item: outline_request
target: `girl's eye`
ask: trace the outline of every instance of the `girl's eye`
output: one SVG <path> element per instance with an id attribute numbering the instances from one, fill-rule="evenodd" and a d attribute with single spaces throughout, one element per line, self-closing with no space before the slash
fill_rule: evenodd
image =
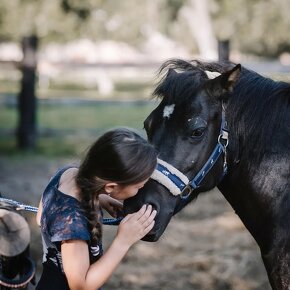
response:
<path id="1" fill-rule="evenodd" d="M 203 136 L 204 134 L 205 128 L 201 127 L 203 128 L 198 128 L 192 131 L 191 139 L 192 138 L 199 138 Z"/>

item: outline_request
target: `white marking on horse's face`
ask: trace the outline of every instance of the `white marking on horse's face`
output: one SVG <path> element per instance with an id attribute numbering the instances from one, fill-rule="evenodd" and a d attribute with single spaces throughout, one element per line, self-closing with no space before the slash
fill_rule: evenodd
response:
<path id="1" fill-rule="evenodd" d="M 221 75 L 222 74 L 218 72 L 206 71 L 205 72 L 206 74 L 209 79 L 213 79 Z"/>
<path id="2" fill-rule="evenodd" d="M 175 104 L 170 105 L 166 106 L 165 105 L 163 112 L 163 116 L 164 118 L 168 118 L 169 119 L 171 115 L 174 111 Z"/>

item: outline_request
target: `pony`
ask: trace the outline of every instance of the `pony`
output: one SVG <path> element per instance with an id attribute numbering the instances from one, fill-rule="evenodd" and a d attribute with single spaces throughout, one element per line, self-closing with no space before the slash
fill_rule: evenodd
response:
<path id="1" fill-rule="evenodd" d="M 143 240 L 157 241 L 166 228 L 172 217 L 202 192 L 208 191 L 216 186 L 228 201 L 259 246 L 263 262 L 272 288 L 278 290 L 290 289 L 290 84 L 270 79 L 240 65 L 229 62 L 215 62 L 187 61 L 173 58 L 162 65 L 159 72 L 161 77 L 153 93 L 161 101 L 143 123 L 150 143 L 154 145 L 159 154 L 158 166 L 151 178 L 135 197 L 128 199 L 124 204 L 125 215 L 139 209 L 143 203 L 151 204 L 157 211 L 154 228 Z"/>

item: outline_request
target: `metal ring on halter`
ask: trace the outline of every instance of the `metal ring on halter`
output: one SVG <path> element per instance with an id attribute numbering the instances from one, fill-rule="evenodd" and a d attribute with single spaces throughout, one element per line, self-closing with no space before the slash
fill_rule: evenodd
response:
<path id="1" fill-rule="evenodd" d="M 223 136 L 221 133 L 218 137 L 218 143 L 221 144 L 225 149 L 228 145 L 229 141 L 228 139 L 224 139 L 222 138 Z M 226 140 L 226 144 L 223 144 L 221 141 L 221 139 Z"/>
<path id="2" fill-rule="evenodd" d="M 187 199 L 193 191 L 193 189 L 189 183 L 188 185 L 186 185 L 184 189 L 181 191 L 180 195 L 181 199 Z M 186 195 L 183 194 L 187 193 L 186 194 Z"/>

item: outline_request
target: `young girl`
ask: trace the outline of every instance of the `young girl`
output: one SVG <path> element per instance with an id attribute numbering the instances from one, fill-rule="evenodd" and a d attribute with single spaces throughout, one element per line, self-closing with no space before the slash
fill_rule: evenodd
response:
<path id="1" fill-rule="evenodd" d="M 100 207 L 105 208 L 115 216 L 122 205 L 119 201 L 136 195 L 138 191 L 146 182 L 156 167 L 157 161 L 157 154 L 154 148 L 138 135 L 130 130 L 120 128 L 108 132 L 103 135 L 92 145 L 83 161 L 79 167 L 66 167 L 57 172 L 44 191 L 37 216 L 38 223 L 40 223 L 44 250 L 43 269 L 42 275 L 36 289 L 41 290 L 68 290 L 98 289 L 107 281 L 130 247 L 144 236 L 153 228 L 156 211 L 149 205 L 145 205 L 136 213 L 127 215 L 120 224 L 115 238 L 106 252 L 102 256 L 101 239 L 102 234 L 101 223 L 102 216 Z"/>

